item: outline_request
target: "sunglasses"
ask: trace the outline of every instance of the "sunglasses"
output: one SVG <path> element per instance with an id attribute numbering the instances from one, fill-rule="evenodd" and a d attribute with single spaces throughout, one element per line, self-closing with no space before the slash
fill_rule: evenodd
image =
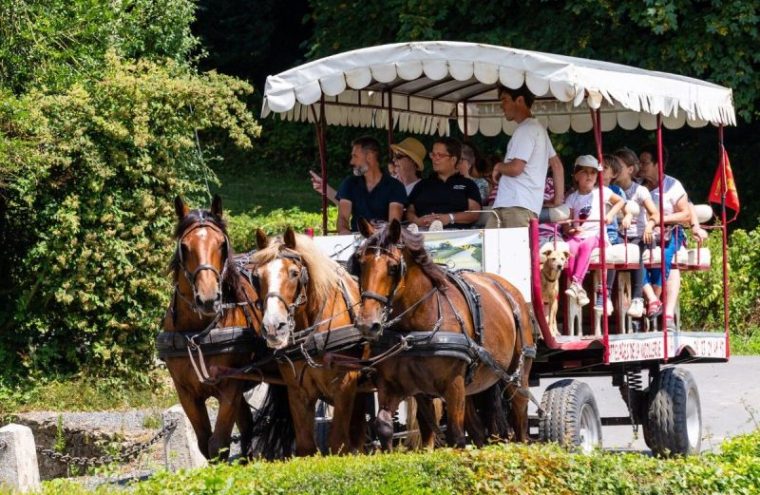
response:
<path id="1" fill-rule="evenodd" d="M 410 158 L 406 155 L 397 153 L 393 155 L 393 159 L 394 161 L 401 160 L 405 158 Z"/>
<path id="2" fill-rule="evenodd" d="M 453 155 L 448 154 L 431 152 L 429 155 L 432 159 L 438 159 L 443 158 L 452 157 Z"/>

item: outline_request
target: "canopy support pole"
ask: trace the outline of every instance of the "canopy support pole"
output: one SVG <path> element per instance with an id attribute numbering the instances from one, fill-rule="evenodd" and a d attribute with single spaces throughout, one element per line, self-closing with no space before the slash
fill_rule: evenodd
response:
<path id="1" fill-rule="evenodd" d="M 719 146 L 719 163 L 722 172 L 721 185 L 721 222 L 722 244 L 722 269 L 723 279 L 724 329 L 726 352 L 726 358 L 730 358 L 729 310 L 729 303 L 730 291 L 728 273 L 728 255 L 727 242 L 728 244 L 727 229 L 726 198 L 727 192 L 727 176 L 725 162 L 724 131 L 724 127 L 721 123 L 718 128 Z"/>
<path id="2" fill-rule="evenodd" d="M 661 259 L 660 263 L 661 273 L 661 299 L 663 310 L 661 316 L 661 324 L 663 335 L 664 357 L 664 362 L 667 363 L 668 359 L 668 340 L 667 317 L 667 291 L 665 247 L 664 199 L 665 194 L 663 186 L 664 182 L 663 146 L 662 131 L 662 114 L 657 114 L 657 128 L 656 132 L 657 148 L 659 203 L 660 219 L 659 217 L 660 229 L 660 247 Z M 675 243 L 675 239 L 671 235 L 671 240 Z M 675 236 L 675 229 L 673 233 Z M 677 225 L 674 229 L 678 228 Z"/>
<path id="3" fill-rule="evenodd" d="M 607 293 L 607 271 L 604 267 L 606 266 L 606 233 L 604 187 L 603 170 L 599 170 L 597 178 L 597 185 L 599 189 L 600 237 L 599 244 L 600 262 L 602 267 L 601 272 L 602 316 L 604 356 L 603 357 L 605 364 L 609 364 L 610 360 L 609 349 L 609 327 L 607 307 L 607 301 L 609 297 Z M 603 169 L 603 158 L 602 135 L 600 109 L 595 110 L 591 109 L 591 115 L 594 131 L 594 135 L 598 160 Z M 595 304 L 596 294 L 595 292 L 591 302 Z"/>
<path id="4" fill-rule="evenodd" d="M 464 140 L 465 142 L 469 140 L 468 123 L 467 101 L 468 100 L 464 100 L 463 105 L 464 128 Z"/>
<path id="5" fill-rule="evenodd" d="M 324 94 L 320 100 L 320 113 L 318 117 L 314 105 L 310 106 L 315 122 L 315 127 L 320 159 L 322 183 L 322 231 L 323 235 L 328 235 L 328 229 L 327 225 L 328 215 L 328 205 L 327 192 L 328 178 L 326 164 L 325 118 Z"/>
<path id="6" fill-rule="evenodd" d="M 393 134 L 393 112 L 392 95 L 392 91 L 389 89 L 387 93 L 388 95 L 388 113 L 387 136 L 388 146 L 394 143 Z"/>

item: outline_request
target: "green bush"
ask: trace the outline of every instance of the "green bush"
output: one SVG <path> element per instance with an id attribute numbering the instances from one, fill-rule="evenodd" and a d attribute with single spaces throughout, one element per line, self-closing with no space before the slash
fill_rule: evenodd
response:
<path id="1" fill-rule="evenodd" d="M 153 337 L 171 291 L 166 269 L 171 253 L 174 223 L 173 199 L 176 194 L 188 195 L 195 205 L 205 190 L 203 178 L 214 179 L 196 145 L 196 132 L 211 128 L 226 133 L 239 147 L 248 147 L 261 130 L 243 103 L 252 89 L 248 84 L 217 74 L 198 75 L 170 60 L 160 63 L 145 61 L 131 62 L 110 54 L 101 77 L 77 83 L 61 95 L 35 91 L 20 97 L 0 93 L 0 163 L 12 164 L 3 179 L 2 238 L 9 275 L 0 291 L 0 307 L 5 308 L 0 335 L 0 364 L 20 363 L 34 373 L 19 373 L 24 379 L 42 371 L 47 375 L 83 371 L 92 376 L 129 376 L 142 381 L 153 362 Z"/>
<path id="2" fill-rule="evenodd" d="M 322 235 L 322 213 L 305 212 L 296 207 L 286 209 L 277 209 L 267 214 L 258 215 L 240 214 L 227 216 L 229 234 L 235 251 L 243 252 L 255 249 L 255 231 L 260 228 L 270 235 L 280 235 L 290 226 L 298 232 L 304 232 L 309 228 L 313 229 L 315 235 Z M 335 228 L 337 217 L 337 208 L 331 206 L 328 211 L 328 231 Z"/>
<path id="3" fill-rule="evenodd" d="M 720 453 L 669 459 L 661 459 L 633 453 L 598 452 L 590 455 L 568 453 L 555 445 L 498 445 L 470 451 L 438 450 L 428 453 L 399 453 L 386 455 L 302 458 L 284 462 L 255 462 L 245 466 L 217 465 L 202 469 L 177 473 L 161 472 L 146 481 L 134 484 L 130 491 L 137 495 L 186 493 L 209 494 L 243 493 L 256 494 L 393 494 L 448 493 L 487 494 L 519 493 L 540 495 L 679 494 L 756 493 L 760 482 L 760 430 L 725 442 Z M 70 480 L 44 483 L 43 493 L 90 493 Z M 97 493 L 121 493 L 122 487 L 102 487 Z"/>
<path id="4" fill-rule="evenodd" d="M 760 271 L 760 227 L 748 232 L 740 229 L 732 233 L 729 240 L 728 262 L 729 278 L 729 308 L 730 316 L 729 325 L 732 333 L 742 341 L 753 342 L 756 346 L 756 329 L 760 324 L 760 280 L 757 276 Z M 723 329 L 723 292 L 721 231 L 713 230 L 706 244 L 711 252 L 711 269 L 706 272 L 692 272 L 682 275 L 681 312 L 686 328 Z"/>

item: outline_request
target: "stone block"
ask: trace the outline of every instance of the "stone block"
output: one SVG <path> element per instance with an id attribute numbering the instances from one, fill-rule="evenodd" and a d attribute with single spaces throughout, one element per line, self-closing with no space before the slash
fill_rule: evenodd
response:
<path id="1" fill-rule="evenodd" d="M 198 447 L 196 435 L 188 418 L 180 405 L 175 405 L 163 413 L 163 424 L 165 425 L 172 421 L 176 421 L 176 426 L 174 430 L 165 437 L 165 461 L 167 470 L 175 472 L 181 469 L 189 469 L 201 467 L 208 465 L 207 459 L 203 456 Z"/>
<path id="2" fill-rule="evenodd" d="M 31 428 L 16 424 L 10 424 L 0 428 L 0 488 L 8 489 L 19 492 L 39 491 L 40 487 L 40 479 L 34 437 Z"/>

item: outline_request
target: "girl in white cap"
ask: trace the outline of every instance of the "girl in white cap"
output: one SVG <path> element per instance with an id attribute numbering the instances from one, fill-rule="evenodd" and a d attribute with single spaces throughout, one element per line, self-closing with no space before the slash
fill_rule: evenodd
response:
<path id="1" fill-rule="evenodd" d="M 590 302 L 587 294 L 582 285 L 590 263 L 591 253 L 599 244 L 600 215 L 599 200 L 600 187 L 596 187 L 598 172 L 603 170 L 596 158 L 590 155 L 582 155 L 575 160 L 574 178 L 577 184 L 577 189 L 565 199 L 565 204 L 570 210 L 572 223 L 564 226 L 566 240 L 570 248 L 571 256 L 568 261 L 568 266 L 571 274 L 572 282 L 566 293 L 569 297 L 576 299 L 581 307 Z M 615 193 L 607 187 L 602 187 L 604 202 L 607 210 L 604 215 L 605 223 L 610 224 L 625 203 L 624 199 Z M 605 239 L 608 244 L 607 233 L 605 228 Z"/>

